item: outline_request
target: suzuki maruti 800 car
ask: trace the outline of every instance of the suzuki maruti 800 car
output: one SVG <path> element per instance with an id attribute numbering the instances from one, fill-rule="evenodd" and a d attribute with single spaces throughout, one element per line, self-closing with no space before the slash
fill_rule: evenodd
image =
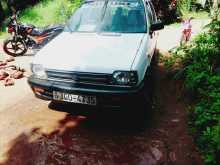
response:
<path id="1" fill-rule="evenodd" d="M 155 53 L 157 33 L 155 31 L 163 28 L 162 22 L 158 22 L 152 3 L 148 0 L 90 0 L 82 3 L 72 16 L 66 25 L 65 29 L 61 34 L 42 49 L 38 53 L 35 57 L 31 66 L 33 74 L 28 81 L 32 89 L 37 97 L 43 99 L 47 100 L 69 102 L 81 104 L 103 106 L 121 106 L 125 104 L 134 103 L 135 100 L 142 100 L 148 93 L 144 90 L 148 83 L 145 82 L 150 78 L 148 73 L 151 69 L 151 64 Z"/>

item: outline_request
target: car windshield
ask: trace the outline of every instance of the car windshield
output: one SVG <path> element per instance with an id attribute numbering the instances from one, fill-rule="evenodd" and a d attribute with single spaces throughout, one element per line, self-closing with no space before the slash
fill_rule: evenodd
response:
<path id="1" fill-rule="evenodd" d="M 77 32 L 104 32 L 127 33 L 145 33 L 147 29 L 147 25 L 144 6 L 142 0 L 97 0 L 91 1 L 85 3 L 78 9 L 76 11 L 70 19 L 66 27 L 66 31 Z"/>

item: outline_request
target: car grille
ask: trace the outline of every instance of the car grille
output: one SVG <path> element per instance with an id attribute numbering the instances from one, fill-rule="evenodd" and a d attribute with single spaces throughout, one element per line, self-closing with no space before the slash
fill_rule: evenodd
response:
<path id="1" fill-rule="evenodd" d="M 94 73 L 76 72 L 58 71 L 50 70 L 45 71 L 47 72 L 48 79 L 54 80 L 56 81 L 69 82 L 77 84 L 82 84 L 99 85 L 107 85 L 111 83 L 111 79 L 112 75 L 110 74 Z"/>

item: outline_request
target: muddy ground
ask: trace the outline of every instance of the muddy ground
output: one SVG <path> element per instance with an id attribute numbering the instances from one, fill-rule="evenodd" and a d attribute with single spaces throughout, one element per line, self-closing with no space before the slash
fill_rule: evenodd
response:
<path id="1" fill-rule="evenodd" d="M 0 165 L 42 165 L 46 164 L 63 165 L 95 165 L 178 165 L 202 165 L 203 163 L 191 136 L 188 134 L 187 119 L 187 106 L 180 97 L 178 84 L 167 76 L 166 68 L 160 63 L 157 67 L 155 89 L 155 95 L 153 113 L 149 113 L 147 106 L 145 115 L 139 116 L 135 113 L 141 108 L 136 104 L 134 109 L 129 109 L 134 113 L 127 113 L 128 109 L 100 109 L 87 107 L 76 105 L 56 105 L 36 99 L 27 85 L 26 78 L 16 81 L 15 86 L 5 88 L 0 82 Z M 177 45 L 179 38 L 178 28 L 174 27 L 168 27 L 161 32 L 158 44 L 159 49 L 164 53 L 173 46 Z M 28 69 L 33 56 L 34 55 L 30 54 L 26 56 L 16 58 L 16 62 L 21 66 Z M 200 20 L 198 30 L 202 24 Z M 171 40 L 167 41 L 168 37 Z"/>

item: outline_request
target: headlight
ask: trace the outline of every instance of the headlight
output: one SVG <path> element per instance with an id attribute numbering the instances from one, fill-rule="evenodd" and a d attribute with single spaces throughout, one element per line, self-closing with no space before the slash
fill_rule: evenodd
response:
<path id="1" fill-rule="evenodd" d="M 135 71 L 117 71 L 113 73 L 113 83 L 117 85 L 127 85 L 132 86 L 137 84 L 138 80 L 137 72 Z"/>
<path id="2" fill-rule="evenodd" d="M 31 67 L 31 69 L 35 77 L 36 76 L 38 78 L 42 79 L 46 79 L 47 77 L 47 75 L 43 66 L 39 64 L 32 64 Z"/>

